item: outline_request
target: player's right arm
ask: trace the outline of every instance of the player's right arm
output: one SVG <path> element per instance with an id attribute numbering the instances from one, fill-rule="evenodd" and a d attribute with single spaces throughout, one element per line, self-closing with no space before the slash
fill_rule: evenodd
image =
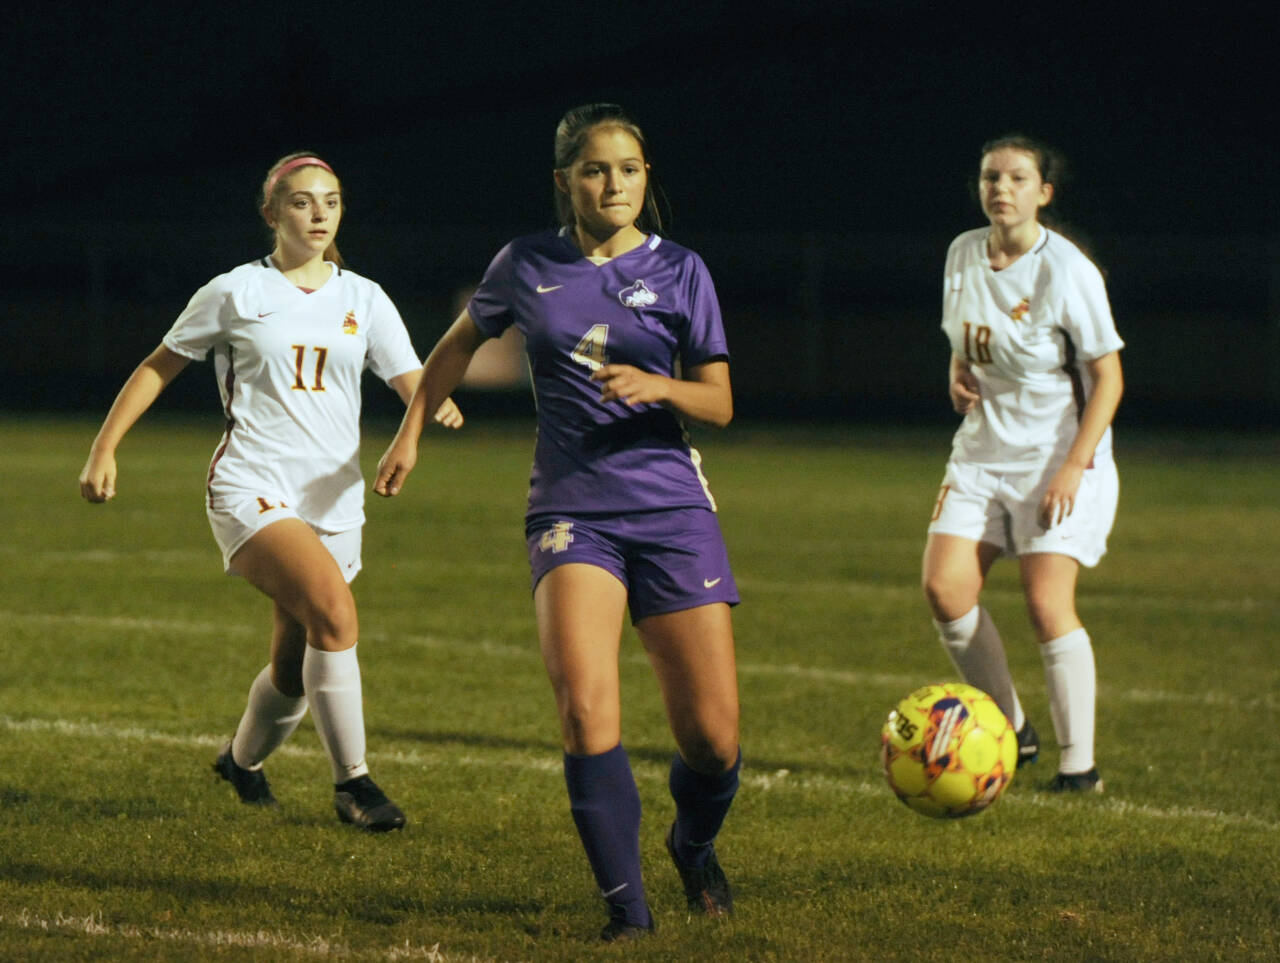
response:
<path id="1" fill-rule="evenodd" d="M 121 389 L 91 447 L 91 451 L 79 478 L 80 492 L 91 503 L 104 503 L 115 495 L 116 473 L 115 450 L 126 433 L 154 402 L 161 392 L 189 363 L 190 359 L 171 350 L 162 344 L 155 349 L 134 371 Z"/>
<path id="2" fill-rule="evenodd" d="M 427 412 L 435 413 L 460 383 L 475 352 L 486 339 L 473 320 L 466 309 L 440 339 L 425 362 L 421 377 L 395 437 L 379 462 L 373 489 L 377 494 L 387 497 L 397 494 L 416 463 L 418 442 L 427 420 Z"/>
<path id="3" fill-rule="evenodd" d="M 953 353 L 950 360 L 949 373 L 949 395 L 955 411 L 964 416 L 980 401 L 980 388 L 976 377 L 973 373 L 970 362 L 958 355 Z"/>

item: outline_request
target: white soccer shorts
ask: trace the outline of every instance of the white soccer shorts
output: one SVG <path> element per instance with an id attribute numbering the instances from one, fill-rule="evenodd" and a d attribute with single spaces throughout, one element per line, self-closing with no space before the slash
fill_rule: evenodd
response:
<path id="1" fill-rule="evenodd" d="M 254 496 L 235 501 L 219 498 L 225 507 L 206 510 L 214 537 L 221 551 L 225 571 L 229 574 L 238 574 L 231 570 L 231 560 L 239 549 L 258 532 L 271 524 L 289 518 L 298 518 L 297 513 L 279 500 Z M 362 531 L 360 527 L 337 533 L 325 533 L 313 528 L 324 546 L 334 558 L 347 583 L 351 583 L 362 568 Z"/>
<path id="2" fill-rule="evenodd" d="M 1052 553 L 1070 556 L 1086 567 L 1094 567 L 1104 554 L 1117 509 L 1119 482 L 1114 462 L 1109 454 L 1095 459 L 1094 467 L 1085 471 L 1071 514 L 1065 520 L 1046 529 L 1038 519 L 1039 504 L 1054 472 L 1048 465 L 1038 470 L 1011 472 L 990 471 L 970 464 L 952 461 L 948 463 L 928 531 L 992 543 L 1008 555 Z"/>

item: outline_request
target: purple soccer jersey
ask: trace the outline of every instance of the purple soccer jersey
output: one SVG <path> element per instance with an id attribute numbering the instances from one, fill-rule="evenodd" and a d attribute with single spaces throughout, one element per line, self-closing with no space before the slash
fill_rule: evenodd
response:
<path id="1" fill-rule="evenodd" d="M 638 247 L 599 266 L 586 259 L 563 230 L 518 238 L 499 251 L 467 307 L 481 333 L 496 337 L 513 323 L 525 336 L 538 412 L 538 432 L 529 496 L 529 516 L 560 513 L 615 513 L 687 507 L 715 508 L 679 419 L 664 406 L 600 402 L 601 386 L 589 379 L 605 363 L 621 363 L 666 376 L 675 376 L 678 363 L 686 368 L 729 357 L 714 285 L 701 259 L 693 252 L 653 234 Z"/>

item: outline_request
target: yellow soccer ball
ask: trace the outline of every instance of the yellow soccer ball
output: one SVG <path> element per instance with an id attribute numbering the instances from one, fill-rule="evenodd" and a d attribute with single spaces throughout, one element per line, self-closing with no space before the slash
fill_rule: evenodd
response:
<path id="1" fill-rule="evenodd" d="M 1012 725 L 990 696 L 971 685 L 951 682 L 925 686 L 904 697 L 890 713 L 881 731 L 881 760 L 888 783 L 898 797 L 911 809 L 934 818 L 955 818 L 979 813 L 998 799 L 1013 779 L 1018 759 L 1017 735 Z"/>

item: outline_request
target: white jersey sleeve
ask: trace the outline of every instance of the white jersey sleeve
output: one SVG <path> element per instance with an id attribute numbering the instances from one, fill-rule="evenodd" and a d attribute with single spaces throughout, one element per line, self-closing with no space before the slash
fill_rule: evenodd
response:
<path id="1" fill-rule="evenodd" d="M 1102 275 L 1096 266 L 1081 254 L 1077 257 L 1065 257 L 1061 266 L 1062 282 L 1061 325 L 1074 344 L 1076 358 L 1081 361 L 1093 361 L 1123 347 L 1123 342 L 1117 333 Z"/>
<path id="2" fill-rule="evenodd" d="M 196 291 L 163 339 L 163 344 L 175 353 L 196 361 L 204 360 L 215 345 L 226 340 L 230 327 L 236 316 L 232 293 L 233 285 L 230 274 L 223 274 L 213 279 Z"/>
<path id="3" fill-rule="evenodd" d="M 367 364 L 369 369 L 386 383 L 397 376 L 420 368 L 422 364 L 413 347 L 408 332 L 398 311 L 380 286 L 373 284 L 370 305 L 370 323 L 367 348 Z"/>

